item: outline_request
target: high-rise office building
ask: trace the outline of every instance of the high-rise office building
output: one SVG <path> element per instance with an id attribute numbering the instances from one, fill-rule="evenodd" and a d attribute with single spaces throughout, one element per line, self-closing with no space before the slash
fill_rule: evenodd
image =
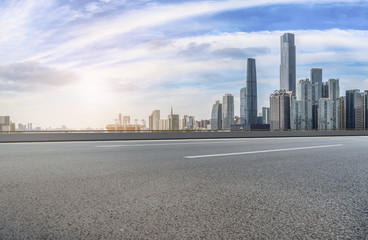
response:
<path id="1" fill-rule="evenodd" d="M 312 128 L 312 83 L 308 80 L 310 79 L 302 79 L 298 81 L 296 97 L 297 99 L 295 100 L 300 100 L 301 102 L 300 104 L 296 104 L 296 106 L 300 106 L 300 110 L 296 112 L 300 112 L 300 124 L 297 129 L 307 130 L 311 130 Z"/>
<path id="2" fill-rule="evenodd" d="M 270 108 L 264 107 L 263 106 L 262 110 L 263 124 L 270 124 Z"/>
<path id="3" fill-rule="evenodd" d="M 211 119 L 211 130 L 221 130 L 222 128 L 222 103 L 221 105 L 220 101 L 216 101 L 212 108 Z"/>
<path id="4" fill-rule="evenodd" d="M 303 129 L 302 126 L 302 106 L 303 102 L 302 100 L 298 100 L 296 97 L 292 97 L 292 99 L 290 111 L 290 128 L 293 130 L 298 130 Z"/>
<path id="5" fill-rule="evenodd" d="M 364 127 L 364 123 L 363 125 L 364 118 L 363 99 L 364 101 L 363 94 L 357 89 L 353 89 L 355 90 L 347 90 L 346 93 L 346 130 L 363 129 Z"/>
<path id="6" fill-rule="evenodd" d="M 160 120 L 160 110 L 154 110 L 150 116 L 149 117 L 149 129 L 152 130 L 160 130 L 159 124 Z"/>
<path id="7" fill-rule="evenodd" d="M 280 77 L 280 88 L 281 90 L 292 91 L 294 95 L 295 94 L 296 88 L 296 55 L 295 38 L 294 34 L 288 33 L 286 33 L 282 35 L 280 40 L 281 44 L 281 54 Z"/>
<path id="8" fill-rule="evenodd" d="M 322 82 L 322 98 L 329 98 L 329 89 L 328 82 Z"/>
<path id="9" fill-rule="evenodd" d="M 10 131 L 11 129 L 11 125 L 10 116 L 0 116 L 0 131 Z"/>
<path id="10" fill-rule="evenodd" d="M 230 94 L 225 94 L 223 97 L 222 119 L 222 129 L 231 129 L 231 127 L 234 123 L 234 99 L 232 95 Z"/>
<path id="11" fill-rule="evenodd" d="M 339 106 L 339 112 L 338 110 L 339 118 L 339 129 L 341 130 L 345 130 L 346 128 L 346 98 L 345 96 L 338 98 Z"/>
<path id="12" fill-rule="evenodd" d="M 339 79 L 329 79 L 327 83 L 328 85 L 328 95 L 331 100 L 336 101 L 340 96 L 340 90 L 339 83 Z"/>
<path id="13" fill-rule="evenodd" d="M 247 58 L 247 70 L 246 91 L 247 91 L 246 98 L 246 123 L 247 125 L 252 124 L 257 124 L 257 85 L 256 68 L 256 64 L 255 59 L 251 58 Z"/>
<path id="14" fill-rule="evenodd" d="M 339 101 L 335 101 L 330 98 L 323 98 L 319 99 L 319 104 L 318 113 L 319 119 L 318 125 L 320 130 L 333 130 L 340 129 L 339 124 L 339 114 L 338 116 L 339 108 Z"/>
<path id="15" fill-rule="evenodd" d="M 279 90 L 281 91 L 276 91 L 272 94 L 270 96 L 270 128 L 274 130 L 285 130 L 290 129 L 290 94 L 284 90 Z"/>
<path id="16" fill-rule="evenodd" d="M 310 72 L 310 76 L 312 84 L 312 129 L 318 129 L 318 107 L 319 99 L 322 98 L 322 69 L 320 68 L 312 68 Z"/>
<path id="17" fill-rule="evenodd" d="M 171 112 L 169 116 L 168 114 L 169 124 L 169 130 L 175 131 L 179 130 L 179 115 L 177 114 L 173 114 L 173 109 L 171 106 Z"/>
<path id="18" fill-rule="evenodd" d="M 247 98 L 246 99 L 247 92 L 246 87 L 244 87 L 240 89 L 240 124 L 243 124 L 243 126 L 246 122 L 246 114 Z"/>
<path id="19" fill-rule="evenodd" d="M 312 94 L 313 94 L 312 98 L 313 102 L 313 105 L 318 105 L 318 101 L 322 96 L 322 69 L 320 68 L 312 68 L 310 72 L 310 76 L 312 84 L 314 84 L 315 89 L 312 90 Z"/>

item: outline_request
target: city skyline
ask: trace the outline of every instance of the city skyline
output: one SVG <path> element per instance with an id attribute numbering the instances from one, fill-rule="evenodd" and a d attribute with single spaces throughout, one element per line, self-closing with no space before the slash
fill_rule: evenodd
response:
<path id="1" fill-rule="evenodd" d="M 257 59 L 258 112 L 264 107 L 269 107 L 269 95 L 279 88 L 280 60 L 280 36 L 286 32 L 295 33 L 296 57 L 296 79 L 308 78 L 311 68 L 323 68 L 324 83 L 329 78 L 340 78 L 340 95 L 345 95 L 345 89 L 368 89 L 368 76 L 367 63 L 368 47 L 364 44 L 368 36 L 367 26 L 364 26 L 368 4 L 360 1 L 316 1 L 306 5 L 299 1 L 228 1 L 202 2 L 182 1 L 170 4 L 160 1 L 139 2 L 103 0 L 78 3 L 63 3 L 56 1 L 5 1 L 0 7 L 2 13 L 0 35 L 0 116 L 8 114 L 15 123 L 31 123 L 35 126 L 58 126 L 65 125 L 71 128 L 102 127 L 115 119 L 118 112 L 140 119 L 146 119 L 154 109 L 160 109 L 163 116 L 168 116 L 171 104 L 180 116 L 192 115 L 199 119 L 210 119 L 212 104 L 226 93 L 234 95 L 234 114 L 240 116 L 240 103 L 239 90 L 246 85 L 246 62 L 248 57 Z M 309 12 L 312 19 L 300 19 L 297 12 L 302 10 Z M 279 20 L 277 14 L 285 16 Z M 323 16 L 316 14 L 326 11 Z M 337 14 L 330 14 L 332 10 Z"/>

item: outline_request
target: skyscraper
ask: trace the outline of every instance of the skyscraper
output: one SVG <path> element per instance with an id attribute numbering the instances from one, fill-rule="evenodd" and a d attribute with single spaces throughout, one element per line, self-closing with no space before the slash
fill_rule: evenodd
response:
<path id="1" fill-rule="evenodd" d="M 245 113 L 246 124 L 257 124 L 257 87 L 256 68 L 256 64 L 255 59 L 251 58 L 248 58 L 247 63 L 247 75 L 246 86 L 247 84 L 246 91 L 247 91 L 246 98 L 246 111 Z"/>
<path id="2" fill-rule="evenodd" d="M 345 96 L 338 98 L 339 106 L 339 124 L 339 129 L 341 130 L 345 130 L 346 128 L 346 98 Z"/>
<path id="3" fill-rule="evenodd" d="M 336 101 L 340 96 L 340 90 L 339 83 L 339 79 L 329 79 L 328 82 L 328 95 L 331 100 Z"/>
<path id="4" fill-rule="evenodd" d="M 177 114 L 173 114 L 173 109 L 171 106 L 171 112 L 169 116 L 168 114 L 169 126 L 169 130 L 173 131 L 174 129 L 174 131 L 179 130 L 179 115 Z"/>
<path id="5" fill-rule="evenodd" d="M 284 90 L 279 90 L 281 91 L 276 91 L 272 94 L 270 96 L 270 128 L 274 130 L 285 130 L 290 129 L 290 94 L 288 93 Z"/>
<path id="6" fill-rule="evenodd" d="M 322 98 L 329 98 L 329 89 L 328 82 L 322 82 Z"/>
<path id="7" fill-rule="evenodd" d="M 294 95 L 295 94 L 296 88 L 296 53 L 295 42 L 294 38 L 295 38 L 294 34 L 290 33 L 286 33 L 281 36 L 281 54 L 280 77 L 280 88 L 281 90 L 292 91 Z"/>
<path id="8" fill-rule="evenodd" d="M 230 94 L 226 94 L 223 96 L 222 123 L 222 129 L 231 129 L 231 125 L 235 124 L 234 123 L 234 99 L 232 95 Z"/>
<path id="9" fill-rule="evenodd" d="M 152 130 L 160 130 L 159 124 L 160 122 L 160 110 L 154 110 L 150 116 L 149 117 L 149 129 Z"/>
<path id="10" fill-rule="evenodd" d="M 330 98 L 320 98 L 319 100 L 319 104 L 318 115 L 319 119 L 318 126 L 320 130 L 334 130 L 339 129 L 339 115 L 337 114 L 339 111 L 339 101 L 335 101 Z"/>
<path id="11" fill-rule="evenodd" d="M 299 130 L 303 129 L 302 126 L 302 106 L 303 102 L 302 100 L 298 100 L 296 97 L 292 97 L 292 99 L 290 111 L 290 128 L 293 130 Z"/>
<path id="12" fill-rule="evenodd" d="M 314 92 L 312 89 L 313 97 L 312 96 L 313 105 L 314 105 L 318 104 L 318 100 L 322 97 L 322 69 L 320 68 L 312 68 L 310 72 L 310 76 L 312 84 L 314 84 L 315 90 Z"/>
<path id="13" fill-rule="evenodd" d="M 263 106 L 262 110 L 263 124 L 270 124 L 270 108 L 264 107 Z"/>
<path id="14" fill-rule="evenodd" d="M 300 107 L 300 115 L 301 113 L 300 120 L 300 125 L 298 129 L 307 130 L 311 130 L 312 128 L 312 83 L 308 80 L 310 79 L 300 79 L 298 83 L 296 96 L 297 100 L 301 100 Z"/>
<path id="15" fill-rule="evenodd" d="M 359 129 L 363 129 L 363 117 L 364 119 L 363 112 L 363 97 L 359 90 L 357 89 L 353 89 L 355 90 L 347 90 L 346 93 L 346 129 L 349 130 Z"/>
<path id="16" fill-rule="evenodd" d="M 222 103 L 221 105 L 220 101 L 216 101 L 212 108 L 211 119 L 211 130 L 221 130 L 222 128 Z"/>
<path id="17" fill-rule="evenodd" d="M 246 111 L 247 97 L 246 99 L 247 92 L 246 87 L 244 87 L 240 89 L 240 124 L 243 124 L 243 126 L 246 122 Z"/>
<path id="18" fill-rule="evenodd" d="M 310 72 L 310 76 L 312 84 L 312 129 L 318 129 L 318 109 L 319 99 L 322 98 L 322 69 L 320 68 L 312 68 Z"/>

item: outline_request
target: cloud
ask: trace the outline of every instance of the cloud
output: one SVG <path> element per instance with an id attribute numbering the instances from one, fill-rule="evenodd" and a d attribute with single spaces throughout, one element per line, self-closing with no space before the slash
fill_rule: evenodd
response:
<path id="1" fill-rule="evenodd" d="M 6 64 L 0 65 L 0 84 L 2 85 L 1 90 L 28 91 L 33 91 L 39 89 L 43 87 L 52 87 L 63 86 L 69 84 L 73 82 L 78 78 L 76 74 L 68 70 L 58 69 L 43 65 L 37 62 L 33 61 L 26 61 L 24 62 Z"/>
<path id="2" fill-rule="evenodd" d="M 181 55 L 190 57 L 203 55 L 207 55 L 209 50 L 211 46 L 211 44 L 207 43 L 203 43 L 199 44 L 192 42 L 193 43 L 189 43 L 187 47 L 183 50 L 179 51 L 178 54 Z"/>
<path id="3" fill-rule="evenodd" d="M 210 50 L 213 44 L 207 43 L 202 43 L 198 44 L 194 42 L 192 42 L 187 45 L 185 49 L 178 52 L 179 55 L 187 57 L 195 58 L 196 60 L 201 59 L 230 59 L 235 60 L 244 59 L 249 57 L 253 57 L 270 53 L 270 49 L 266 47 L 259 47 L 237 48 L 233 47 L 229 48 L 221 48 Z"/>
<path id="4" fill-rule="evenodd" d="M 225 48 L 216 50 L 212 52 L 212 55 L 217 57 L 224 58 L 239 59 L 243 59 L 249 57 L 270 53 L 270 49 L 265 47 L 250 47 L 248 48 Z"/>
<path id="5" fill-rule="evenodd" d="M 133 82 L 137 82 L 136 79 L 131 79 L 113 78 L 109 78 L 111 79 L 107 79 L 106 84 L 107 84 L 109 89 L 115 92 L 133 92 L 137 91 L 141 89 L 142 88 Z"/>

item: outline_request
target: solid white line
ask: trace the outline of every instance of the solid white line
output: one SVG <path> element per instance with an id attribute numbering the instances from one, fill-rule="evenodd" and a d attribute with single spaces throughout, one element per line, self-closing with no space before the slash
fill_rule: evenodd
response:
<path id="1" fill-rule="evenodd" d="M 338 144 L 334 145 L 330 145 L 314 146 L 304 147 L 292 148 L 282 149 L 264 150 L 257 151 L 243 152 L 232 153 L 214 154 L 205 155 L 189 156 L 185 156 L 184 158 L 194 159 L 195 158 L 201 158 L 214 157 L 225 156 L 244 155 L 248 154 L 265 153 L 274 152 L 287 151 L 291 151 L 308 149 L 327 148 L 332 147 L 336 147 L 343 146 L 343 144 Z"/>

